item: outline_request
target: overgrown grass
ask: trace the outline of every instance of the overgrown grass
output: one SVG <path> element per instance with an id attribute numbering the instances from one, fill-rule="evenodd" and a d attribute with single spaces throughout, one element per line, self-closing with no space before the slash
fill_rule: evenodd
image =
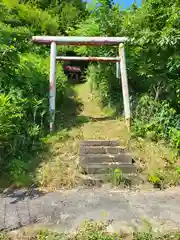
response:
<path id="1" fill-rule="evenodd" d="M 180 160 L 176 153 L 169 147 L 163 142 L 154 142 L 148 139 L 138 138 L 132 138 L 130 142 L 130 148 L 132 152 L 136 162 L 139 168 L 139 173 L 144 175 L 148 181 L 154 185 L 154 186 L 162 189 L 168 187 L 169 187 L 180 184 L 180 175 L 178 169 L 178 165 L 179 167 Z"/>
<path id="2" fill-rule="evenodd" d="M 48 101 L 49 97 L 48 91 L 49 81 L 49 65 L 48 48 L 38 46 L 32 43 L 31 36 L 38 34 L 57 34 L 59 31 L 59 18 L 51 14 L 47 11 L 28 4 L 28 0 L 24 5 L 18 1 L 4 0 L 0 2 L 0 82 L 0 86 L 1 90 L 0 95 L 0 178 L 4 180 L 0 182 L 0 186 L 5 187 L 11 184 L 18 187 L 26 187 L 32 184 L 34 179 L 34 169 L 36 169 L 39 163 L 39 154 L 45 145 L 42 138 L 47 135 L 47 130 L 49 119 Z M 58 64 L 56 74 L 57 106 L 60 107 L 62 101 L 66 98 L 67 82 L 61 64 Z"/>
<path id="3" fill-rule="evenodd" d="M 44 144 L 44 153 L 42 153 L 40 148 L 34 157 L 29 158 L 29 161 L 25 161 L 19 158 L 11 162 L 11 174 L 13 177 L 13 183 L 20 187 L 23 186 L 27 186 L 35 182 L 38 186 L 47 187 L 54 190 L 63 187 L 69 188 L 76 187 L 79 183 L 80 177 L 78 165 L 79 153 L 79 141 L 85 139 L 101 139 L 118 140 L 121 146 L 129 148 L 137 164 L 139 173 L 145 176 L 146 180 L 145 182 L 150 182 L 156 187 L 163 188 L 180 184 L 180 175 L 179 166 L 180 160 L 175 152 L 163 142 L 154 142 L 148 138 L 133 138 L 128 132 L 123 119 L 118 118 L 115 111 L 110 108 L 102 109 L 102 108 L 97 98 L 92 94 L 88 83 L 85 84 L 81 84 L 69 89 L 67 95 L 70 97 L 62 99 L 62 108 L 57 111 L 56 118 L 56 122 L 57 128 L 54 134 L 42 139 L 42 143 Z"/>
<path id="4" fill-rule="evenodd" d="M 48 135 L 44 134 L 41 138 L 34 142 L 32 147 L 35 152 L 25 152 L 20 155 L 12 160 L 9 165 L 10 171 L 4 173 L 1 177 L 0 186 L 2 189 L 6 188 L 10 186 L 11 188 L 28 187 L 35 183 L 37 186 L 41 185 L 42 181 L 47 178 L 47 182 L 50 184 L 51 180 L 51 176 L 57 175 L 60 176 L 67 175 L 68 168 L 65 160 L 70 158 L 66 156 L 66 142 L 70 137 L 70 129 L 82 123 L 85 120 L 78 117 L 81 107 L 81 103 L 72 96 L 74 92 L 69 85 L 68 91 L 64 98 L 56 99 L 62 102 L 57 104 L 57 119 L 56 123 L 57 127 L 57 131 L 52 135 Z M 57 154 L 58 157 L 63 160 L 64 168 L 58 168 L 56 161 L 51 165 L 50 172 L 47 169 L 52 159 Z M 39 179 L 39 168 L 44 170 L 44 174 Z M 65 184 L 60 177 L 59 180 L 60 184 L 58 186 L 68 185 L 66 181 Z M 61 175 L 56 171 L 64 173 Z M 58 153 L 58 149 L 62 150 Z M 55 185 L 54 181 L 52 185 Z M 64 171 L 66 171 L 65 175 Z M 75 173 L 71 174 L 71 176 Z"/>
<path id="5" fill-rule="evenodd" d="M 180 184 L 180 158 L 179 151 L 180 147 L 179 128 L 179 117 L 174 109 L 165 101 L 157 101 L 152 98 L 148 96 L 142 96 L 139 100 L 135 107 L 133 118 L 132 132 L 136 142 L 135 146 L 136 146 L 135 152 L 136 152 L 140 160 L 141 168 L 148 177 L 148 180 L 154 184 L 154 186 L 162 188 L 174 185 Z"/>
<path id="6" fill-rule="evenodd" d="M 82 104 L 81 100 L 77 98 L 76 92 L 70 88 L 68 93 L 69 97 L 62 105 L 62 107 L 56 115 L 56 131 L 53 135 L 49 135 L 45 140 L 48 146 L 49 150 L 46 154 L 42 155 L 43 159 L 42 163 L 36 172 L 36 178 L 39 185 L 43 187 L 47 187 L 51 189 L 56 189 L 62 187 L 75 187 L 77 183 L 78 179 L 78 169 L 77 165 L 78 153 L 78 140 L 82 138 L 80 128 L 82 124 L 89 121 L 85 116 L 81 116 L 80 114 L 82 110 Z"/>
<path id="7" fill-rule="evenodd" d="M 98 101 L 91 92 L 88 83 L 75 86 L 74 92 L 69 93 L 73 95 L 69 102 L 65 103 L 64 108 L 57 116 L 57 123 L 59 120 L 59 130 L 52 136 L 47 139 L 47 143 L 49 147 L 49 152 L 44 157 L 43 162 L 37 171 L 36 177 L 39 184 L 44 187 L 49 187 L 55 189 L 62 187 L 76 187 L 79 183 L 79 171 L 78 167 L 79 151 L 79 141 L 85 139 L 101 139 L 118 140 L 121 146 L 129 148 L 138 167 L 139 174 L 145 176 L 145 183 L 151 182 L 156 187 L 162 188 L 180 184 L 180 174 L 177 167 L 178 167 L 179 161 L 178 156 L 168 147 L 162 142 L 155 143 L 149 139 L 133 138 L 127 130 L 124 120 L 117 117 L 115 111 L 112 111 L 110 108 L 102 109 Z"/>
<path id="8" fill-rule="evenodd" d="M 19 239 L 23 240 L 27 239 L 32 240 L 179 240 L 180 238 L 180 232 L 174 231 L 171 233 L 160 233 L 154 232 L 152 228 L 150 227 L 141 232 L 133 231 L 126 232 L 120 231 L 120 233 L 109 233 L 107 229 L 107 224 L 103 222 L 99 222 L 87 221 L 81 226 L 83 227 L 78 228 L 76 232 L 67 234 L 61 233 L 52 232 L 52 231 L 45 229 L 32 231 L 24 231 L 18 232 L 20 233 L 16 235 L 10 234 L 0 234 L 0 239 L 3 240 L 10 240 L 15 239 L 13 240 Z"/>
<path id="9" fill-rule="evenodd" d="M 155 142 L 148 138 L 133 138 L 127 130 L 126 126 L 123 119 L 117 117 L 116 112 L 107 106 L 104 110 L 95 95 L 91 93 L 89 83 L 77 85 L 74 88 L 70 88 L 66 94 L 70 97 L 62 99 L 61 107 L 56 115 L 56 132 L 52 135 L 48 136 L 42 140 L 44 150 L 39 148 L 38 152 L 24 164 L 24 160 L 17 159 L 11 163 L 13 182 L 17 186 L 28 186 L 35 182 L 38 186 L 45 187 L 51 190 L 55 190 L 63 187 L 70 188 L 78 186 L 80 178 L 80 173 L 78 164 L 79 156 L 79 142 L 84 139 L 101 139 L 118 140 L 121 146 L 129 148 L 138 167 L 139 174 L 144 176 L 145 183 L 149 182 L 156 187 L 163 188 L 180 184 L 180 172 L 179 170 L 180 160 L 175 152 L 163 142 Z M 138 186 L 142 188 L 146 187 L 146 184 Z M 147 184 L 148 188 L 151 186 Z"/>
<path id="10" fill-rule="evenodd" d="M 75 92 L 71 91 L 72 97 L 70 101 L 65 103 L 63 108 L 59 114 L 57 114 L 57 119 L 58 125 L 57 132 L 53 135 L 46 139 L 49 147 L 49 152 L 44 156 L 44 160 L 43 162 L 37 171 L 37 180 L 40 185 L 44 187 L 49 187 L 54 189 L 62 187 L 73 187 L 78 184 L 79 176 L 78 164 L 79 156 L 79 144 L 81 140 L 86 139 L 86 140 L 93 139 L 100 139 L 119 140 L 123 145 L 127 145 L 129 140 L 129 135 L 124 123 L 118 118 L 113 116 L 114 112 L 107 108 L 103 111 L 90 91 L 88 83 L 75 86 Z M 73 98 L 76 104 L 73 104 Z"/>

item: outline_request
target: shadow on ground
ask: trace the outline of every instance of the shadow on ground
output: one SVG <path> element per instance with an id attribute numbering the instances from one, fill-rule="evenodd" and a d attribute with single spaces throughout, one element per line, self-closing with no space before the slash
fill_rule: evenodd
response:
<path id="1" fill-rule="evenodd" d="M 68 97 L 65 99 L 63 101 L 60 108 L 57 110 L 56 115 L 56 131 L 60 131 L 64 129 L 70 130 L 71 128 L 80 126 L 85 123 L 89 122 L 90 120 L 88 117 L 80 115 L 83 109 L 83 104 L 80 99 L 79 100 L 77 94 L 72 87 L 70 87 L 68 93 Z"/>
<path id="2" fill-rule="evenodd" d="M 47 125 L 47 131 L 44 135 L 47 133 L 47 137 L 46 137 L 40 141 L 39 140 L 33 142 L 33 153 L 23 153 L 23 157 L 21 161 L 19 156 L 14 162 L 13 168 L 9 174 L 5 172 L 1 174 L 0 179 L 0 190 L 2 194 L 5 188 L 7 191 L 23 187 L 30 187 L 36 185 L 36 180 L 34 176 L 36 175 L 36 171 L 42 162 L 44 162 L 49 152 L 50 145 L 48 143 L 47 139 L 49 138 L 48 134 L 49 130 Z M 57 132 L 60 132 L 66 129 L 67 131 L 74 127 L 77 127 L 89 121 L 89 117 L 81 116 L 79 115 L 83 108 L 82 102 L 78 99 L 77 95 L 72 86 L 69 86 L 68 92 L 65 98 L 58 103 L 58 97 L 57 102 L 56 107 L 57 105 L 56 120 L 56 131 L 52 134 L 55 136 Z M 26 192 L 17 194 L 17 192 L 11 193 L 15 198 L 15 202 L 18 199 L 23 199 L 23 197 L 38 195 L 37 192 L 35 194 L 34 191 L 29 190 Z"/>
<path id="3" fill-rule="evenodd" d="M 116 119 L 116 117 L 114 116 L 107 116 L 105 117 L 88 117 L 89 121 L 94 122 L 98 122 L 112 120 Z"/>
<path id="4" fill-rule="evenodd" d="M 65 99 L 64 98 L 63 104 L 62 104 L 60 109 L 57 111 L 56 116 L 56 132 L 65 129 L 69 130 L 72 129 L 74 127 L 79 127 L 85 123 L 92 122 L 98 122 L 110 120 L 113 120 L 117 118 L 119 114 L 115 113 L 111 116 L 99 117 L 85 116 L 81 114 L 80 116 L 80 114 L 83 110 L 84 106 L 80 98 L 79 100 L 77 94 L 72 87 L 69 90 L 69 97 Z"/>
<path id="5" fill-rule="evenodd" d="M 33 143 L 34 153 L 32 156 L 32 151 L 29 155 L 28 151 L 26 156 L 23 152 L 23 158 L 21 162 L 17 158 L 17 163 L 15 160 L 15 168 L 13 165 L 13 168 L 15 179 L 12 180 L 8 175 L 4 174 L 3 179 L 6 179 L 6 183 L 3 187 L 0 179 L 0 186 L 3 188 L 7 188 L 11 185 L 11 189 L 22 187 L 31 187 L 36 185 L 36 172 L 40 165 L 45 161 L 49 161 L 50 157 L 49 155 L 51 145 L 52 139 L 51 137 L 57 137 L 58 141 L 64 140 L 70 136 L 66 133 L 73 128 L 77 128 L 82 126 L 84 124 L 90 122 L 98 122 L 116 119 L 117 116 L 106 116 L 98 117 L 86 116 L 82 115 L 82 111 L 84 110 L 84 106 L 81 99 L 79 99 L 77 93 L 72 85 L 70 85 L 67 93 L 65 98 L 60 100 L 57 96 L 56 108 L 57 106 L 56 117 L 56 130 L 49 139 L 48 132 L 48 125 L 47 128 L 47 136 L 42 141 L 38 141 Z M 11 197 L 14 196 L 15 202 L 28 196 L 31 197 L 35 195 L 40 195 L 30 190 L 29 190 L 27 192 L 21 193 L 14 191 Z M 63 132 L 65 130 L 65 136 L 60 136 Z"/>
<path id="6" fill-rule="evenodd" d="M 6 198 L 11 198 L 10 204 L 14 204 L 24 200 L 30 199 L 30 200 L 39 198 L 40 197 L 45 195 L 47 193 L 34 188 L 29 188 L 31 189 L 26 190 L 28 189 L 18 189 L 16 190 L 8 189 L 5 191 L 3 193 L 1 197 Z"/>

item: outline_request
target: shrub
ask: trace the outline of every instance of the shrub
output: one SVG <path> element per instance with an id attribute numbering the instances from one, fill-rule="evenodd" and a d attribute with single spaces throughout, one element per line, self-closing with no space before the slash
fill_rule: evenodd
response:
<path id="1" fill-rule="evenodd" d="M 27 98 L 23 98 L 14 91 L 12 90 L 7 95 L 3 94 L 0 94 L 0 141 L 1 153 L 0 158 L 1 170 L 5 170 L 8 165 L 10 160 L 17 156 L 23 152 L 28 153 L 35 143 L 39 138 L 40 134 L 40 128 L 35 124 L 30 121 L 26 118 L 26 106 L 28 102 Z"/>
<path id="2" fill-rule="evenodd" d="M 165 101 L 157 101 L 152 98 L 152 97 L 146 95 L 141 97 L 137 105 L 133 118 L 134 118 L 133 125 L 133 129 L 136 136 L 145 137 L 147 137 L 151 139 L 156 141 L 159 140 L 164 139 L 171 144 L 171 146 L 177 150 L 178 152 L 180 149 L 180 139 L 179 141 L 180 127 L 179 116 L 173 108 Z"/>
<path id="3" fill-rule="evenodd" d="M 0 13 L 2 13 L 0 17 L 0 104 L 0 168 L 2 172 L 10 173 L 11 177 L 14 181 L 18 181 L 19 176 L 21 182 L 27 179 L 27 173 L 30 166 L 29 161 L 34 153 L 38 153 L 43 143 L 41 139 L 47 131 L 49 115 L 49 59 L 46 48 L 38 46 L 30 42 L 32 35 L 37 33 L 44 34 L 56 34 L 58 30 L 58 17 L 50 15 L 47 11 L 44 11 L 28 4 L 20 4 L 19 1 L 2 0 L 0 3 Z M 61 106 L 67 90 L 66 78 L 60 64 L 58 64 L 56 81 L 57 83 L 57 108 Z"/>
<path id="4" fill-rule="evenodd" d="M 16 49 L 5 46 L 3 51 L 5 52 L 0 65 L 3 76 L 0 76 L 1 91 L 0 98 L 0 133 L 1 155 L 0 154 L 1 162 L 1 169 L 5 169 L 10 168 L 11 173 L 14 165 L 10 163 L 14 159 L 21 158 L 21 161 L 26 161 L 29 152 L 33 153 L 37 147 L 39 149 L 39 143 L 37 143 L 43 135 L 43 133 L 47 126 L 49 116 L 48 112 L 49 86 L 49 58 L 43 58 L 39 55 L 35 54 L 22 54 L 20 57 Z M 66 78 L 60 65 L 59 65 L 57 69 L 57 107 L 61 105 L 66 94 Z M 26 155 L 23 160 L 22 154 Z M 10 57 L 9 52 L 14 57 Z M 1 44 L 1 51 L 3 48 Z"/>
<path id="5" fill-rule="evenodd" d="M 25 26 L 30 28 L 34 34 L 45 33 L 43 34 L 48 35 L 57 34 L 58 32 L 58 17 L 56 16 L 51 15 L 46 11 L 44 11 L 38 8 L 34 5 L 34 6 L 27 3 L 25 4 L 21 3 L 20 5 L 19 1 L 3 0 L 4 5 L 4 9 L 7 13 L 8 14 L 4 14 L 3 19 L 4 22 L 11 25 L 13 27 L 18 27 Z"/>
<path id="6" fill-rule="evenodd" d="M 163 139 L 167 140 L 173 148 L 179 150 L 180 125 L 178 120 L 180 92 L 180 75 L 178 70 L 180 65 L 179 53 L 180 49 L 178 12 L 179 14 L 179 2 L 172 0 L 168 1 L 155 0 L 144 1 L 140 9 L 135 4 L 125 11 L 121 10 L 108 1 L 100 1 L 99 5 L 94 4 L 89 10 L 91 14 L 86 20 L 78 25 L 78 29 L 72 31 L 72 35 L 101 36 L 128 36 L 130 40 L 126 45 L 126 55 L 129 85 L 132 90 L 140 97 L 145 94 L 148 95 L 133 104 L 133 110 L 135 109 L 134 131 L 137 136 L 145 136 L 155 140 Z M 115 77 L 115 69 L 114 65 L 108 64 L 109 65 L 97 64 L 89 67 L 88 74 L 88 78 L 90 81 L 93 89 L 97 90 L 103 104 L 114 104 L 123 106 L 122 101 L 121 87 L 118 81 Z M 113 56 L 118 53 L 115 47 L 88 48 L 80 46 L 76 50 L 78 53 L 93 56 Z M 137 97 L 134 93 L 132 99 Z"/>
<path id="7" fill-rule="evenodd" d="M 98 93 L 97 94 L 102 104 L 105 106 L 109 105 L 113 107 L 114 106 L 120 105 L 119 102 L 123 103 L 122 102 L 121 85 L 120 87 L 119 79 L 116 78 L 115 73 L 115 65 L 113 68 L 111 65 L 103 64 L 98 64 L 94 65 L 90 65 L 87 72 L 87 78 L 90 84 L 91 89 L 92 93 L 93 91 Z"/>

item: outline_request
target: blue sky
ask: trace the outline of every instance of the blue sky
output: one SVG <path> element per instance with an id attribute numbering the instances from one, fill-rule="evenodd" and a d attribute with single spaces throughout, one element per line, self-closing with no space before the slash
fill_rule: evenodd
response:
<path id="1" fill-rule="evenodd" d="M 134 1 L 135 0 L 114 0 L 114 2 L 119 4 L 124 7 L 127 7 L 131 5 Z M 140 4 L 141 0 L 136 0 L 137 3 Z"/>
<path id="2" fill-rule="evenodd" d="M 120 4 L 120 6 L 122 6 L 124 8 L 128 7 L 135 1 L 133 0 L 114 0 L 114 2 Z M 142 0 L 136 0 L 136 1 L 140 6 L 141 1 Z M 87 0 L 89 2 L 92 0 Z"/>

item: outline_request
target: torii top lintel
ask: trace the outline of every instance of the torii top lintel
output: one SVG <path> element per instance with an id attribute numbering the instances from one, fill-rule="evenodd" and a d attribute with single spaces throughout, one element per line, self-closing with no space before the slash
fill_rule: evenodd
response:
<path id="1" fill-rule="evenodd" d="M 115 45 L 126 42 L 128 40 L 127 37 L 91 37 L 73 36 L 33 36 L 32 39 L 33 42 L 36 42 L 42 44 L 50 44 L 53 42 L 54 42 L 58 45 L 98 45 Z"/>

